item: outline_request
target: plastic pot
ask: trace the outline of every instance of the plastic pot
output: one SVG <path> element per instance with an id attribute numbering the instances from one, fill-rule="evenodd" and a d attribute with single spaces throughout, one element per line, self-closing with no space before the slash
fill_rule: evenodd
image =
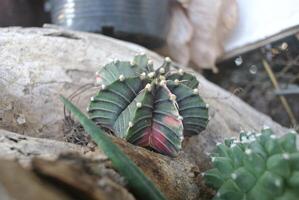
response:
<path id="1" fill-rule="evenodd" d="M 162 46 L 164 44 L 168 30 L 168 27 L 170 15 L 170 8 L 171 0 L 50 0 L 51 6 L 51 17 L 54 24 L 66 27 L 75 30 L 100 33 L 125 40 L 135 42 L 150 48 L 154 48 Z"/>

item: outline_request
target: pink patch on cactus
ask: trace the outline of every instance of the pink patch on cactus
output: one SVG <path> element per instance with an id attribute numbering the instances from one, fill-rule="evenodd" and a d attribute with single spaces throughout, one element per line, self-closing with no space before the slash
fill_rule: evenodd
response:
<path id="1" fill-rule="evenodd" d="M 165 139 L 165 135 L 161 130 L 160 125 L 154 123 L 153 126 L 146 129 L 144 134 L 143 135 L 143 136 L 136 144 L 143 147 L 150 147 L 155 150 L 161 153 L 168 155 L 173 155 L 175 151 L 170 147 L 167 144 L 168 142 L 166 138 Z"/>
<path id="2" fill-rule="evenodd" d="M 96 83 L 101 83 L 102 79 L 100 76 L 101 75 L 96 75 Z"/>
<path id="3" fill-rule="evenodd" d="M 173 116 L 166 116 L 164 117 L 163 118 L 163 123 L 164 123 L 170 126 L 175 127 L 182 125 L 182 121 Z"/>

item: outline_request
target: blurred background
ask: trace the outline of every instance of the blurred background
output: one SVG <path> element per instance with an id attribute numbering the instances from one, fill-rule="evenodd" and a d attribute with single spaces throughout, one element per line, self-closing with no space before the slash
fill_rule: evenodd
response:
<path id="1" fill-rule="evenodd" d="M 190 66 L 201 73 L 208 79 L 238 96 L 258 110 L 270 116 L 276 121 L 285 126 L 298 129 L 299 111 L 299 0 L 221 0 L 108 0 L 0 0 L 0 26 L 41 27 L 45 24 L 53 24 L 67 29 L 97 33 L 139 44 L 151 49 L 165 56 L 169 56 L 178 64 Z"/>
<path id="2" fill-rule="evenodd" d="M 45 10 L 45 2 L 40 0 L 1 0 L 0 3 L 0 26 L 3 27 L 13 26 L 36 27 L 40 27 L 45 23 L 50 23 L 51 21 L 50 17 L 50 13 Z"/>

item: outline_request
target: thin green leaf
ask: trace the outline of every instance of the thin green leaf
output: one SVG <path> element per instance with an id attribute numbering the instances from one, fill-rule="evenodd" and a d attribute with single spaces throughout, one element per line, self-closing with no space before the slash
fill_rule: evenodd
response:
<path id="1" fill-rule="evenodd" d="M 61 100 L 62 100 L 66 108 L 72 112 L 82 125 L 86 132 L 90 134 L 92 138 L 111 161 L 116 170 L 118 170 L 121 175 L 127 180 L 129 187 L 132 191 L 139 199 L 152 200 L 162 200 L 167 199 L 163 195 L 155 186 L 144 174 L 119 148 L 118 146 L 113 143 L 103 130 L 98 127 L 89 119 L 76 107 L 72 103 L 62 96 L 61 95 Z"/>

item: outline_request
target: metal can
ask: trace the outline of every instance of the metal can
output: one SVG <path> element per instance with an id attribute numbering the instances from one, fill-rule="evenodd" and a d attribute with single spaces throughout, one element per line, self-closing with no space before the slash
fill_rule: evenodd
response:
<path id="1" fill-rule="evenodd" d="M 51 17 L 54 24 L 66 27 L 75 30 L 100 33 L 117 38 L 134 42 L 145 46 L 149 48 L 161 47 L 165 42 L 169 26 L 171 0 L 50 0 L 51 6 Z"/>

